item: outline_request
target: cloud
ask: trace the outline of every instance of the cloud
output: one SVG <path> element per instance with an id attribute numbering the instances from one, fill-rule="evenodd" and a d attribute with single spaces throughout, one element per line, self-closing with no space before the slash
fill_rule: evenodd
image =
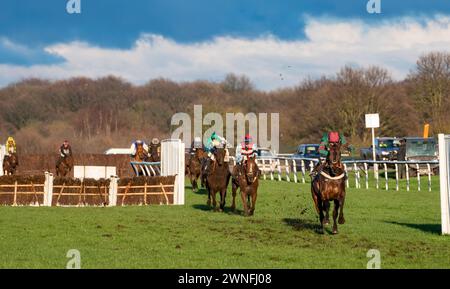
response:
<path id="1" fill-rule="evenodd" d="M 374 23 L 351 19 L 340 19 L 308 18 L 304 27 L 306 38 L 297 40 L 283 40 L 271 35 L 266 35 L 253 39 L 223 36 L 217 37 L 209 41 L 193 43 L 179 43 L 160 35 L 148 34 L 141 35 L 130 49 L 116 49 L 100 47 L 90 43 L 80 41 L 50 45 L 44 48 L 44 53 L 62 60 L 55 63 L 24 65 L 0 63 L 0 85 L 5 85 L 11 82 L 30 77 L 39 77 L 51 79 L 60 79 L 75 76 L 99 77 L 107 75 L 116 75 L 136 84 L 141 84 L 153 78 L 163 77 L 178 81 L 188 81 L 200 79 L 215 81 L 221 81 L 227 73 L 232 72 L 249 76 L 258 88 L 266 90 L 295 85 L 307 76 L 316 77 L 333 74 L 347 64 L 361 66 L 378 65 L 387 68 L 396 79 L 404 78 L 413 67 L 418 57 L 422 54 L 433 50 L 446 51 L 450 46 L 450 16 L 437 15 L 431 18 L 410 18 L 406 17 Z M 19 48 L 26 53 L 30 53 L 30 49 L 22 45 L 13 43 L 5 38 L 0 38 L 0 45 Z"/>

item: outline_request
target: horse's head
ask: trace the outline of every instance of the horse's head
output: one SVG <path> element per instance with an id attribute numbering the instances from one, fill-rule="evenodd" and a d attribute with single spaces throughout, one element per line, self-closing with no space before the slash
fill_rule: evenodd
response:
<path id="1" fill-rule="evenodd" d="M 328 162 L 332 167 L 336 167 L 340 166 L 341 162 L 341 144 L 339 143 L 330 143 L 329 146 Z"/>
<path id="2" fill-rule="evenodd" d="M 138 161 L 144 161 L 147 155 L 144 149 L 144 147 L 142 143 L 137 143 L 136 146 L 136 153 L 135 160 Z"/>
<path id="3" fill-rule="evenodd" d="M 219 166 L 222 166 L 224 163 L 225 155 L 226 153 L 224 148 L 216 148 L 214 152 L 214 155 L 217 162 Z"/>
<path id="4" fill-rule="evenodd" d="M 196 159 L 200 160 L 201 159 L 204 157 L 204 150 L 202 148 L 198 148 L 195 150 L 195 154 L 194 154 Z"/>
<path id="5" fill-rule="evenodd" d="M 245 175 L 248 184 L 252 184 L 257 178 L 259 173 L 259 170 L 254 157 L 249 157 L 245 165 Z"/>

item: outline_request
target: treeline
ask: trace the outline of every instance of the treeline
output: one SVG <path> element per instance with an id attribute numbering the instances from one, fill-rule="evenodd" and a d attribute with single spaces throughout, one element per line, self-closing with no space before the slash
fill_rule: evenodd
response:
<path id="1" fill-rule="evenodd" d="M 280 112 L 280 144 L 282 152 L 292 151 L 296 145 L 302 142 L 318 142 L 323 131 L 336 130 L 343 131 L 353 145 L 359 146 L 370 142 L 369 132 L 364 125 L 365 113 L 380 112 L 381 126 L 377 134 L 388 136 L 410 136 L 421 135 L 423 123 L 431 123 L 431 133 L 450 132 L 450 53 L 436 52 L 421 56 L 405 80 L 395 81 L 387 70 L 381 67 L 354 68 L 345 66 L 333 76 L 305 80 L 295 87 L 268 92 L 256 90 L 247 76 L 228 75 L 221 83 L 202 81 L 176 83 L 166 79 L 155 79 L 142 86 L 136 86 L 114 76 L 97 79 L 79 78 L 57 81 L 30 79 L 12 84 L 0 90 L 1 109 L 0 114 L 0 138 L 3 142 L 9 134 L 14 136 L 22 153 L 42 153 L 55 152 L 64 139 L 69 139 L 78 153 L 100 153 L 111 147 L 127 147 L 136 137 L 150 141 L 151 137 L 168 138 L 173 129 L 170 125 L 171 116 L 178 111 L 193 114 L 193 104 L 203 104 L 203 112 Z"/>

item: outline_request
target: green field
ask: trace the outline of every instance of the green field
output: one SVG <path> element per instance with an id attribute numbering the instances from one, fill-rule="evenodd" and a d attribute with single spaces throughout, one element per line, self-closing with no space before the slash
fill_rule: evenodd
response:
<path id="1" fill-rule="evenodd" d="M 417 192 L 413 183 L 411 192 L 405 192 L 403 183 L 399 192 L 392 189 L 388 191 L 371 189 L 349 189 L 345 206 L 346 224 L 339 226 L 340 235 L 330 235 L 329 230 L 323 235 L 317 234 L 317 220 L 313 207 L 308 184 L 300 184 L 272 181 L 261 181 L 256 211 L 254 217 L 244 217 L 239 214 L 242 206 L 239 198 L 238 213 L 229 212 L 221 213 L 208 210 L 204 190 L 194 194 L 188 186 L 185 206 L 163 206 L 96 208 L 68 208 L 0 207 L 0 268 L 65 268 L 68 260 L 66 254 L 69 249 L 76 249 L 81 252 L 81 268 L 365 268 L 369 258 L 365 255 L 369 249 L 377 249 L 381 252 L 381 268 L 450 268 L 450 237 L 440 236 L 440 213 L 438 179 L 433 179 L 433 192 L 426 191 L 426 182 L 423 183 L 423 191 Z M 231 204 L 230 192 L 227 198 L 227 208 Z"/>

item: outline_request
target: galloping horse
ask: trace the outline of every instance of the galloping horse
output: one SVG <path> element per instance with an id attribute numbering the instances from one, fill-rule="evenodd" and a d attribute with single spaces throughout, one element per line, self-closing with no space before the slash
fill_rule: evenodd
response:
<path id="1" fill-rule="evenodd" d="M 142 143 L 138 143 L 136 147 L 136 153 L 135 153 L 133 161 L 138 162 L 148 162 L 150 161 L 150 157 L 149 155 L 144 148 L 143 144 Z M 139 168 L 138 169 L 137 175 L 140 176 L 146 175 L 146 173 L 141 170 L 143 169 Z"/>
<path id="2" fill-rule="evenodd" d="M 192 186 L 194 193 L 197 189 L 198 191 L 198 186 L 197 181 L 201 176 L 202 168 L 202 164 L 203 160 L 206 156 L 206 154 L 202 148 L 197 148 L 199 149 L 196 149 L 194 154 L 191 154 L 188 162 L 188 166 L 189 176 Z"/>
<path id="3" fill-rule="evenodd" d="M 220 203 L 220 207 L 219 211 L 223 211 L 225 206 L 225 201 L 228 184 L 231 176 L 229 169 L 228 164 L 224 161 L 226 152 L 224 148 L 215 148 L 214 154 L 215 160 L 211 162 L 210 167 L 211 165 L 210 172 L 206 177 L 206 188 L 208 192 L 208 200 L 207 202 L 208 206 L 211 206 L 211 195 L 212 197 L 212 201 L 213 209 L 217 211 L 216 206 L 217 205 L 216 198 L 216 193 L 220 191 L 220 196 L 221 198 Z"/>
<path id="4" fill-rule="evenodd" d="M 236 166 L 234 170 L 232 182 L 232 193 L 233 199 L 232 208 L 234 211 L 236 206 L 235 203 L 236 192 L 239 187 L 243 204 L 245 216 L 250 216 L 254 214 L 256 201 L 257 197 L 257 192 L 259 184 L 259 179 L 260 171 L 253 156 L 245 162 L 245 165 L 240 166 Z"/>
<path id="5" fill-rule="evenodd" d="M 7 154 L 4 158 L 3 163 L 3 171 L 5 175 L 14 175 L 17 169 L 18 164 L 19 166 L 18 158 L 16 153 L 11 153 L 8 157 Z"/>
<path id="6" fill-rule="evenodd" d="M 56 175 L 64 177 L 71 172 L 72 168 L 73 170 L 74 162 L 73 157 L 70 155 L 60 159 L 59 163 L 56 164 Z"/>
<path id="7" fill-rule="evenodd" d="M 311 185 L 311 191 L 315 206 L 320 218 L 321 229 L 320 232 L 323 233 L 324 225 L 329 224 L 329 215 L 330 201 L 334 201 L 333 222 L 333 226 L 332 233 L 337 235 L 338 231 L 336 220 L 339 212 L 338 224 L 345 224 L 343 209 L 346 194 L 345 189 L 345 185 L 346 175 L 342 164 L 340 151 L 341 145 L 338 143 L 329 143 L 329 151 L 326 162 L 326 165 L 323 169 L 320 174 L 313 179 Z M 324 211 L 326 214 L 324 217 Z"/>
<path id="8" fill-rule="evenodd" d="M 160 145 L 156 145 L 152 144 L 149 147 L 149 155 L 150 153 L 149 160 L 151 162 L 160 162 L 161 160 L 160 153 L 159 151 L 161 146 Z"/>

